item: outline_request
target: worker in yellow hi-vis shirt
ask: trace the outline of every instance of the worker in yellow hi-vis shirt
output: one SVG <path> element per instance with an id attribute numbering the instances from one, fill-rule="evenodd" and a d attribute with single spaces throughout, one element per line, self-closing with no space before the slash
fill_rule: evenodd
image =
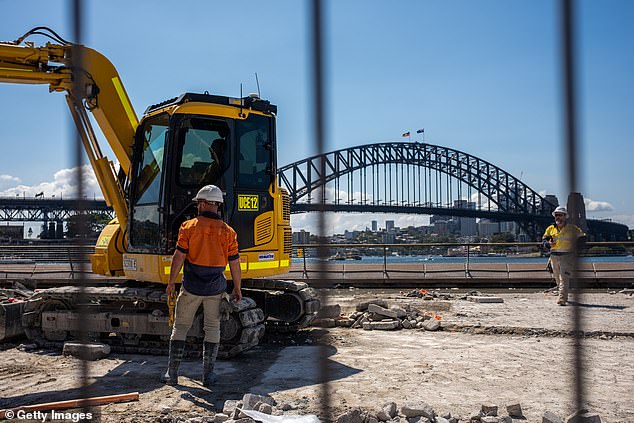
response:
<path id="1" fill-rule="evenodd" d="M 581 229 L 575 225 L 567 222 L 568 218 L 567 208 L 558 206 L 552 214 L 555 219 L 555 223 L 546 228 L 543 238 L 544 245 L 550 248 L 550 259 L 552 264 L 553 274 L 559 288 L 559 297 L 557 303 L 560 305 L 566 305 L 570 280 L 574 270 L 574 255 L 575 249 L 586 236 Z"/>

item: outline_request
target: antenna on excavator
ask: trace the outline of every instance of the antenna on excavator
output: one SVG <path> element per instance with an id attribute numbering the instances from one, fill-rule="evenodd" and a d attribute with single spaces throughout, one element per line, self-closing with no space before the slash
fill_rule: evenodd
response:
<path id="1" fill-rule="evenodd" d="M 257 84 L 258 96 L 260 98 L 262 98 L 261 95 L 259 81 L 257 72 L 255 72 L 256 86 Z"/>

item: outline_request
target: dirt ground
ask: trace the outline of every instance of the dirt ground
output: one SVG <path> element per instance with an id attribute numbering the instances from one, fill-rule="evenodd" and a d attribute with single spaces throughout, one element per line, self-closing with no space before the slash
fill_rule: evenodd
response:
<path id="1" fill-rule="evenodd" d="M 292 336 L 266 337 L 261 345 L 237 358 L 218 363 L 219 382 L 211 392 L 199 383 L 201 362 L 185 361 L 181 368 L 181 386 L 172 387 L 161 385 L 159 377 L 166 367 L 166 357 L 131 355 L 114 355 L 90 364 L 90 395 L 109 395 L 139 391 L 141 401 L 98 407 L 102 422 L 160 421 L 163 407 L 170 407 L 171 414 L 184 417 L 201 416 L 221 410 L 225 399 L 239 399 L 247 392 L 271 395 L 278 403 L 289 402 L 298 414 L 320 414 L 318 374 L 320 345 L 326 343 L 332 411 L 334 416 L 353 406 L 371 409 L 388 401 L 394 401 L 400 406 L 409 401 L 424 401 L 432 405 L 438 414 L 449 412 L 467 417 L 485 403 L 499 404 L 502 411 L 507 403 L 520 402 L 527 422 L 540 422 L 545 409 L 564 417 L 572 411 L 572 362 L 573 340 L 568 333 L 573 308 L 555 305 L 556 298 L 541 293 L 511 290 L 494 294 L 504 298 L 504 304 L 479 304 L 458 299 L 464 292 L 446 290 L 454 297 L 448 300 L 424 301 L 418 298 L 405 298 L 398 290 L 382 291 L 347 289 L 325 291 L 329 303 L 340 304 L 344 312 L 352 311 L 358 302 L 372 298 L 382 298 L 393 304 L 434 311 L 441 316 L 444 330 L 437 332 L 418 330 L 381 331 L 341 328 L 310 328 Z M 582 342 L 585 361 L 585 384 L 589 408 L 599 413 L 603 422 L 634 422 L 634 297 L 617 293 L 594 292 L 585 294 L 580 304 L 588 337 Z M 0 352 L 0 408 L 4 408 L 81 397 L 78 387 L 80 360 L 47 350 L 22 351 L 6 343 Z"/>

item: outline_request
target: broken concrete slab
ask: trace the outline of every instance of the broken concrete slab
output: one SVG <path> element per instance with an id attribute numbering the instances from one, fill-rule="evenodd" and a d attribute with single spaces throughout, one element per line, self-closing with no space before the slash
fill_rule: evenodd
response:
<path id="1" fill-rule="evenodd" d="M 223 406 L 222 413 L 231 416 L 234 412 L 238 406 L 239 400 L 226 400 Z"/>
<path id="2" fill-rule="evenodd" d="M 356 305 L 356 311 L 367 311 L 370 304 L 374 304 L 388 309 L 388 305 L 387 301 L 380 299 L 374 299 L 368 301 L 362 302 Z"/>
<path id="3" fill-rule="evenodd" d="M 577 412 L 570 415 L 565 419 L 565 423 L 601 423 L 601 418 L 597 413 L 591 412 L 587 410 L 581 410 Z"/>
<path id="4" fill-rule="evenodd" d="M 489 296 L 467 296 L 467 300 L 471 302 L 480 303 L 504 303 L 504 302 L 503 298 L 499 297 Z"/>
<path id="5" fill-rule="evenodd" d="M 398 411 L 397 404 L 394 402 L 389 402 L 385 404 L 384 404 L 382 408 L 385 413 L 391 418 L 393 418 L 397 415 Z"/>
<path id="6" fill-rule="evenodd" d="M 400 329 L 401 325 L 400 320 L 389 320 L 391 321 L 368 322 L 363 323 L 363 330 L 393 330 Z"/>
<path id="7" fill-rule="evenodd" d="M 335 419 L 336 423 L 363 423 L 364 419 L 361 412 L 360 408 L 354 408 L 342 414 Z"/>
<path id="8" fill-rule="evenodd" d="M 263 403 L 270 404 L 268 405 L 275 406 L 275 400 L 269 396 L 253 394 L 254 393 L 248 393 L 244 395 L 242 400 L 243 404 L 242 408 L 247 410 L 251 410 L 255 407 L 258 402 Z"/>
<path id="9" fill-rule="evenodd" d="M 273 407 L 269 404 L 265 403 L 261 403 L 257 410 L 263 413 L 271 415 L 273 412 Z"/>
<path id="10" fill-rule="evenodd" d="M 436 331 L 440 329 L 441 325 L 440 321 L 433 319 L 432 320 L 428 320 L 422 323 L 423 328 L 427 331 Z"/>
<path id="11" fill-rule="evenodd" d="M 368 312 L 387 317 L 392 318 L 397 318 L 397 312 L 393 310 L 386 308 L 380 306 L 375 304 L 369 304 L 368 308 Z"/>
<path id="12" fill-rule="evenodd" d="M 482 404 L 481 409 L 481 415 L 484 416 L 497 416 L 498 414 L 498 407 L 497 405 L 489 404 Z"/>
<path id="13" fill-rule="evenodd" d="M 506 409 L 509 416 L 512 417 L 523 417 L 523 413 L 522 411 L 521 404 L 519 403 L 512 403 L 514 404 L 510 404 L 506 405 Z"/>
<path id="14" fill-rule="evenodd" d="M 432 420 L 435 418 L 435 413 L 432 407 L 428 404 L 424 402 L 418 402 L 416 403 L 407 403 L 401 407 L 401 412 L 404 416 L 409 418 L 422 416 Z"/>
<path id="15" fill-rule="evenodd" d="M 542 418 L 542 423 L 563 423 L 563 422 L 562 418 L 561 418 L 552 412 L 548 411 L 544 411 Z"/>
<path id="16" fill-rule="evenodd" d="M 93 361 L 107 357 L 110 353 L 111 349 L 109 345 L 98 343 L 85 344 L 78 342 L 65 342 L 63 348 L 63 355 L 70 355 L 84 360 Z"/>
<path id="17" fill-rule="evenodd" d="M 404 309 L 396 305 L 394 305 L 390 307 L 389 310 L 396 312 L 396 317 L 399 318 L 403 318 L 407 316 L 407 311 Z"/>
<path id="18" fill-rule="evenodd" d="M 338 303 L 333 305 L 321 305 L 318 312 L 317 317 L 318 319 L 325 318 L 336 318 L 340 316 L 341 314 L 341 307 Z"/>
<path id="19" fill-rule="evenodd" d="M 229 418 L 230 417 L 226 414 L 222 413 L 216 413 L 213 420 L 214 423 L 222 423 L 226 422 Z"/>

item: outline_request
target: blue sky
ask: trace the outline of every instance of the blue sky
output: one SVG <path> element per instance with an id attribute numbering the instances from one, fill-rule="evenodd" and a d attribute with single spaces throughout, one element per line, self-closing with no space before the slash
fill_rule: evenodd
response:
<path id="1" fill-rule="evenodd" d="M 376 142 L 403 141 L 400 133 L 424 127 L 427 142 L 469 152 L 493 163 L 521 179 L 536 190 L 566 197 L 561 143 L 563 138 L 559 59 L 558 2 L 550 0 L 522 1 L 374 1 L 340 0 L 327 2 L 328 150 Z M 259 75 L 262 95 L 278 105 L 278 161 L 281 166 L 313 154 L 312 143 L 307 2 L 298 0 L 246 1 L 242 2 L 218 1 L 111 1 L 86 1 L 86 44 L 102 52 L 115 64 L 139 116 L 146 106 L 187 91 L 238 95 L 241 82 L 245 93 L 255 91 L 254 71 Z M 634 227 L 634 195 L 630 168 L 634 151 L 634 4 L 627 0 L 589 1 L 579 1 L 578 19 L 581 170 L 580 190 L 592 202 L 588 207 L 589 217 L 610 218 Z M 71 189 L 68 168 L 72 167 L 69 116 L 63 94 L 49 94 L 45 86 L 0 84 L 0 115 L 4 124 L 0 133 L 0 193 L 9 194 L 43 188 L 52 193 Z M 66 38 L 71 37 L 66 0 L 9 2 L 1 0 L 0 39 L 13 40 L 36 25 L 50 26 Z M 330 223 L 335 230 L 369 225 L 370 216 L 361 217 L 338 215 Z M 293 227 L 311 229 L 311 218 L 296 216 Z M 421 218 L 400 216 L 401 225 L 421 222 Z"/>

